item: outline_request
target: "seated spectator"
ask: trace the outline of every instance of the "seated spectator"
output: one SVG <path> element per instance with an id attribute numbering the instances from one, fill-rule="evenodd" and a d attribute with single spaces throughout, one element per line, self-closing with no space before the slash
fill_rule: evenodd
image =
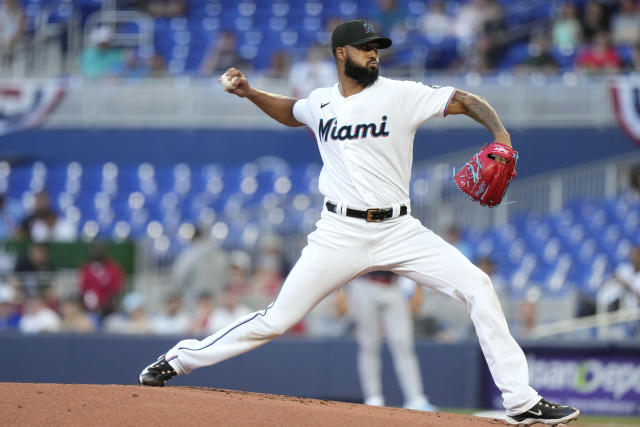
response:
<path id="1" fill-rule="evenodd" d="M 68 298 L 61 301 L 59 310 L 61 315 L 61 326 L 60 330 L 64 332 L 81 333 L 90 333 L 95 331 L 96 325 L 91 316 L 84 311 L 81 302 L 76 298 Z"/>
<path id="2" fill-rule="evenodd" d="M 545 73 L 553 73 L 558 71 L 559 66 L 552 54 L 551 49 L 551 43 L 545 32 L 539 31 L 532 36 L 528 48 L 529 57 L 524 62 L 517 67 L 519 71 L 533 72 L 534 71 Z"/>
<path id="3" fill-rule="evenodd" d="M 431 42 L 437 43 L 450 36 L 452 32 L 452 27 L 453 21 L 451 17 L 447 15 L 445 8 L 445 2 L 441 0 L 430 2 L 428 12 L 423 17 L 420 25 L 422 34 Z"/>
<path id="4" fill-rule="evenodd" d="M 240 301 L 251 306 L 250 301 L 251 285 L 250 281 L 251 267 L 251 259 L 249 255 L 242 251 L 233 251 L 230 255 L 230 273 L 227 288 L 232 292 L 240 297 Z"/>
<path id="5" fill-rule="evenodd" d="M 271 235 L 263 236 L 260 246 L 260 251 L 256 260 L 256 268 L 251 281 L 253 288 L 252 292 L 253 302 L 251 305 L 255 307 L 266 307 L 270 302 L 274 300 L 278 293 L 284 280 L 284 276 L 287 270 L 284 264 L 282 252 L 282 243 L 278 237 Z"/>
<path id="6" fill-rule="evenodd" d="M 537 311 L 537 303 L 540 296 L 540 292 L 538 288 L 530 288 L 524 300 L 520 303 L 518 312 L 515 320 L 510 328 L 514 337 L 521 339 L 533 338 L 532 333 L 538 322 Z"/>
<path id="7" fill-rule="evenodd" d="M 612 37 L 615 45 L 634 45 L 640 41 L 640 11 L 635 0 L 621 0 L 619 4 L 619 9 L 617 13 L 612 16 Z"/>
<path id="8" fill-rule="evenodd" d="M 611 46 L 608 33 L 601 32 L 594 35 L 592 43 L 579 54 L 576 63 L 579 68 L 592 73 L 600 73 L 605 72 L 610 73 L 614 73 L 618 71 L 622 64 L 621 59 L 615 48 Z"/>
<path id="9" fill-rule="evenodd" d="M 391 35 L 392 32 L 399 30 L 403 31 L 405 26 L 406 13 L 401 6 L 399 6 L 396 0 L 376 0 L 377 10 L 373 15 L 372 19 L 376 27 L 376 31 L 378 34 Z"/>
<path id="10" fill-rule="evenodd" d="M 476 266 L 486 274 L 490 277 L 493 286 L 496 292 L 501 295 L 509 291 L 506 280 L 499 274 L 496 271 L 495 263 L 493 261 L 490 257 L 479 257 L 475 262 Z"/>
<path id="11" fill-rule="evenodd" d="M 94 28 L 89 36 L 89 40 L 85 42 L 85 46 L 81 54 L 80 61 L 80 71 L 84 76 L 96 78 L 117 75 L 123 71 L 125 61 L 124 54 L 122 49 L 113 45 L 113 30 L 107 26 L 102 26 Z"/>
<path id="12" fill-rule="evenodd" d="M 29 334 L 59 332 L 61 327 L 61 319 L 57 313 L 46 305 L 43 298 L 37 294 L 33 296 L 27 297 L 22 318 L 20 320 L 18 327 L 21 333 Z"/>
<path id="13" fill-rule="evenodd" d="M 147 56 L 141 55 L 139 51 L 134 49 L 130 49 L 125 53 L 126 61 L 126 67 L 122 74 L 123 77 L 154 78 L 162 78 L 167 77 L 170 75 L 167 69 L 166 62 L 163 56 L 157 53 L 152 54 Z"/>
<path id="14" fill-rule="evenodd" d="M 50 255 L 49 246 L 44 243 L 35 243 L 27 247 L 26 252 L 18 256 L 14 269 L 17 278 L 22 287 L 22 291 L 27 295 L 34 295 L 51 285 L 53 268 L 50 259 Z"/>
<path id="15" fill-rule="evenodd" d="M 207 233 L 200 229 L 196 229 L 189 246 L 180 253 L 174 263 L 172 272 L 175 289 L 182 293 L 189 304 L 193 303 L 200 294 L 209 293 L 215 298 L 220 294 L 227 283 L 229 275 L 229 262 L 225 253 L 220 249 L 215 241 L 208 237 Z"/>
<path id="16" fill-rule="evenodd" d="M 15 290 L 9 285 L 5 283 L 0 283 L 0 332 L 17 330 L 20 321 L 21 315 L 16 305 L 17 299 Z"/>
<path id="17" fill-rule="evenodd" d="M 210 315 L 207 321 L 207 325 L 208 333 L 213 333 L 229 325 L 233 322 L 241 317 L 254 311 L 248 306 L 239 302 L 238 300 L 238 296 L 232 289 L 228 287 L 224 291 L 220 298 L 220 302 Z"/>
<path id="18" fill-rule="evenodd" d="M 559 8 L 559 12 L 553 21 L 552 28 L 552 45 L 566 55 L 575 52 L 581 44 L 583 37 L 581 24 L 577 12 L 577 6 L 571 2 L 563 2 Z"/>
<path id="19" fill-rule="evenodd" d="M 308 48 L 305 60 L 297 62 L 292 65 L 289 77 L 293 92 L 293 96 L 298 97 L 303 97 L 308 95 L 310 91 L 317 87 L 324 87 L 334 84 L 337 78 L 337 73 L 334 62 L 328 57 L 327 50 L 324 46 L 318 45 L 313 45 Z"/>
<path id="20" fill-rule="evenodd" d="M 591 43 L 596 35 L 603 32 L 608 33 L 610 29 L 608 16 L 604 4 L 599 0 L 590 0 L 585 4 L 583 15 L 581 22 L 583 33 L 587 42 Z"/>
<path id="21" fill-rule="evenodd" d="M 72 242 L 76 240 L 78 235 L 77 230 L 74 224 L 61 217 L 53 210 L 49 210 L 42 215 L 42 217 L 35 220 L 32 225 L 30 238 L 34 241 L 39 242 Z"/>
<path id="22" fill-rule="evenodd" d="M 264 75 L 265 78 L 276 79 L 284 79 L 288 78 L 290 72 L 291 66 L 291 59 L 287 51 L 281 50 L 276 50 L 271 54 L 269 67 Z"/>
<path id="23" fill-rule="evenodd" d="M 205 76 L 219 75 L 225 72 L 228 68 L 233 67 L 241 69 L 246 72 L 249 64 L 239 55 L 236 35 L 230 31 L 225 31 L 220 34 L 219 38 L 211 43 L 205 55 L 200 67 L 200 73 Z"/>
<path id="24" fill-rule="evenodd" d="M 152 332 L 152 327 L 144 306 L 144 301 L 141 295 L 132 292 L 124 296 L 122 303 L 122 311 L 110 314 L 104 321 L 104 329 L 106 333 L 125 334 L 148 334 Z"/>
<path id="25" fill-rule="evenodd" d="M 165 302 L 166 303 L 164 312 L 153 317 L 151 322 L 153 332 L 156 334 L 167 334 L 178 335 L 187 333 L 189 330 L 189 317 L 183 310 L 183 305 L 181 295 L 176 293 L 168 296 Z"/>
<path id="26" fill-rule="evenodd" d="M 448 228 L 445 235 L 446 236 L 445 240 L 452 245 L 462 253 L 466 257 L 471 260 L 475 257 L 474 249 L 467 242 L 462 239 L 462 233 L 460 229 L 456 224 L 451 224 Z"/>
<path id="27" fill-rule="evenodd" d="M 452 30 L 455 37 L 459 39 L 463 48 L 466 49 L 480 35 L 484 32 L 487 26 L 492 27 L 504 17 L 500 5 L 493 0 L 470 0 L 460 7 L 454 19 Z"/>
<path id="28" fill-rule="evenodd" d="M 33 227 L 36 222 L 42 221 L 53 212 L 49 195 L 46 191 L 42 191 L 35 194 L 34 198 L 33 207 L 31 211 L 23 220 L 17 231 L 16 238 L 23 239 L 28 239 L 32 238 L 32 231 Z"/>
<path id="29" fill-rule="evenodd" d="M 26 33 L 26 16 L 22 5 L 19 0 L 3 0 L 0 9 L 0 54 L 7 54 L 12 52 L 24 41 Z"/>
<path id="30" fill-rule="evenodd" d="M 188 6 L 187 0 L 147 0 L 144 8 L 153 18 L 172 18 L 182 16 L 187 12 Z"/>
<path id="31" fill-rule="evenodd" d="M 193 314 L 190 320 L 189 333 L 200 335 L 208 335 L 208 322 L 210 317 L 214 310 L 214 299 L 210 293 L 203 293 L 198 297 Z"/>
<path id="32" fill-rule="evenodd" d="M 89 249 L 89 259 L 79 270 L 79 282 L 80 293 L 84 306 L 88 311 L 97 315 L 102 318 L 114 311 L 118 303 L 118 299 L 124 287 L 124 275 L 120 266 L 117 262 L 108 257 L 106 246 L 102 243 L 98 242 L 92 245 Z"/>

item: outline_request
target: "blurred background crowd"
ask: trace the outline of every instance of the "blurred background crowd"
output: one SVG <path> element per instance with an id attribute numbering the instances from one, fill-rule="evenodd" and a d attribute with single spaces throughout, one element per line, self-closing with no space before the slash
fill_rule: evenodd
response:
<path id="1" fill-rule="evenodd" d="M 305 92 L 313 83 L 331 81 L 334 72 L 329 51 L 325 48 L 334 25 L 341 19 L 366 18 L 375 23 L 379 32 L 390 36 L 394 42 L 392 49 L 382 55 L 385 72 L 443 71 L 461 73 L 502 71 L 556 73 L 577 70 L 592 73 L 639 70 L 640 64 L 640 10 L 636 0 L 511 1 L 485 0 L 394 0 L 276 1 L 272 2 L 216 0 L 60 0 L 3 0 L 0 16 L 0 50 L 3 66 L 17 74 L 80 74 L 85 76 L 158 77 L 173 75 L 218 75 L 232 65 L 269 78 L 289 78 Z"/>
<path id="2" fill-rule="evenodd" d="M 383 74 L 413 78 L 498 75 L 498 102 L 515 99 L 504 82 L 522 77 L 534 83 L 517 93 L 562 98 L 564 89 L 612 75 L 632 75 L 640 70 L 640 2 L 632 0 L 519 1 L 497 0 L 273 0 L 0 0 L 0 77 L 68 77 L 82 81 L 83 99 L 73 98 L 62 125 L 86 129 L 85 117 L 74 114 L 98 111 L 100 125 L 115 117 L 116 128 L 131 126 L 126 109 L 98 110 L 91 86 L 122 89 L 104 93 L 127 107 L 144 98 L 155 108 L 141 108 L 156 116 L 151 126 L 169 127 L 174 115 L 164 111 L 170 100 L 191 115 L 199 112 L 167 94 L 163 99 L 150 92 L 128 92 L 152 80 L 175 82 L 218 76 L 231 66 L 241 67 L 258 86 L 272 79 L 286 82 L 294 96 L 305 96 L 312 88 L 335 83 L 335 67 L 327 45 L 333 26 L 342 19 L 370 18 L 378 32 L 394 39 L 392 48 L 382 54 Z M 0 163 L 0 238 L 5 242 L 0 253 L 0 331 L 142 333 L 208 335 L 239 316 L 265 307 L 276 295 L 323 206 L 317 187 L 318 164 L 290 164 L 273 158 L 250 159 L 222 168 L 199 159 L 195 163 L 151 164 L 160 153 L 156 152 L 137 164 L 66 160 L 46 163 L 31 158 L 14 160 L 9 152 Z M 442 182 L 450 178 L 450 168 L 420 168 L 412 184 L 415 214 L 491 275 L 516 336 L 536 339 L 532 331 L 542 322 L 637 307 L 640 294 L 640 168 L 608 164 L 603 173 L 607 198 L 566 200 L 554 210 L 528 216 L 524 200 L 520 216 L 500 219 L 501 226 L 477 228 L 451 222 L 450 211 L 426 219 L 419 207 L 445 205 L 453 199 Z M 416 334 L 438 340 L 453 341 L 469 338 L 471 325 L 461 307 L 451 308 L 436 294 L 426 293 L 414 308 Z M 342 295 L 331 296 L 290 333 L 314 336 L 344 336 L 355 328 Z M 607 331 L 606 338 L 639 339 L 637 321 Z M 236 108 L 215 100 L 201 108 L 205 120 L 217 120 L 208 108 Z M 546 109 L 532 102 L 534 114 L 525 113 L 533 130 Z M 606 113 L 599 86 L 583 92 Z M 556 77 L 566 86 L 542 88 L 540 77 Z M 2 86 L 1 97 L 17 97 L 17 91 Z M 452 209 L 455 218 L 470 209 L 467 200 L 461 209 Z M 566 109 L 581 114 L 582 99 Z M 10 107 L 2 109 L 7 117 L 22 115 Z M 592 329 L 577 337 L 599 336 Z M 529 95 L 513 101 L 528 105 Z M 101 86 L 113 80 L 124 86 Z M 553 99 L 561 110 L 565 99 Z M 501 116 L 514 112 L 500 107 Z M 560 126 L 573 126 L 559 118 Z"/>

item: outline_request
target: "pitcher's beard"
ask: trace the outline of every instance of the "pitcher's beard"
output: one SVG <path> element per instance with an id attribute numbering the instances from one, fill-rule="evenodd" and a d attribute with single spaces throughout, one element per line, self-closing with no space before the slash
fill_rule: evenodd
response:
<path id="1" fill-rule="evenodd" d="M 357 81 L 361 85 L 365 88 L 373 84 L 377 79 L 379 75 L 379 71 L 378 67 L 371 69 L 367 67 L 361 67 L 356 64 L 347 57 L 345 64 L 345 74 L 349 77 Z"/>

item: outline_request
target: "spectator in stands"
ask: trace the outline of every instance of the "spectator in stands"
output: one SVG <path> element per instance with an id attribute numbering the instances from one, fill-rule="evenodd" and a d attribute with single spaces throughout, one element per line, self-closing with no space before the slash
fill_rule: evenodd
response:
<path id="1" fill-rule="evenodd" d="M 240 251 L 233 251 L 230 255 L 230 271 L 229 280 L 227 284 L 228 289 L 240 297 L 240 301 L 252 307 L 251 300 L 251 285 L 250 281 L 251 267 L 251 258 L 246 252 Z"/>
<path id="2" fill-rule="evenodd" d="M 96 242 L 89 247 L 88 261 L 79 269 L 80 291 L 81 297 L 85 308 L 89 311 L 103 318 L 114 311 L 118 303 L 118 299 L 124 288 L 124 275 L 120 266 L 117 262 L 109 258 L 105 244 L 101 242 Z"/>
<path id="3" fill-rule="evenodd" d="M 53 268 L 50 259 L 50 255 L 49 246 L 44 243 L 35 243 L 27 247 L 26 252 L 18 256 L 14 269 L 15 273 L 24 293 L 28 295 L 34 295 L 51 285 Z"/>
<path id="4" fill-rule="evenodd" d="M 508 288 L 507 283 L 504 278 L 496 272 L 495 264 L 492 258 L 487 256 L 483 257 L 476 258 L 475 264 L 485 273 L 491 278 L 492 283 L 495 290 L 499 295 L 503 295 L 504 293 L 508 292 Z"/>
<path id="5" fill-rule="evenodd" d="M 26 16 L 20 0 L 2 0 L 2 5 L 0 8 L 0 55 L 12 53 L 25 39 L 26 31 Z"/>
<path id="6" fill-rule="evenodd" d="M 553 22 L 552 29 L 552 45 L 564 54 L 570 54 L 576 51 L 582 42 L 583 36 L 581 24 L 578 15 L 577 6 L 571 2 L 565 2 L 559 6 L 558 12 Z"/>
<path id="7" fill-rule="evenodd" d="M 613 40 L 615 45 L 634 45 L 640 41 L 640 10 L 638 7 L 636 0 L 621 0 L 619 4 L 619 11 L 612 16 L 612 34 Z"/>
<path id="8" fill-rule="evenodd" d="M 303 61 L 294 63 L 291 69 L 289 80 L 292 86 L 293 96 L 298 97 L 303 97 L 308 95 L 313 88 L 320 87 L 331 86 L 337 77 L 335 64 L 327 55 L 327 49 L 320 45 L 313 45 L 308 48 L 306 59 Z"/>
<path id="9" fill-rule="evenodd" d="M 123 71 L 125 64 L 124 52 L 121 48 L 113 46 L 113 30 L 107 26 L 100 26 L 93 29 L 90 34 L 89 39 L 84 48 L 81 54 L 80 61 L 80 71 L 84 76 L 97 78 L 118 75 Z"/>
<path id="10" fill-rule="evenodd" d="M 227 284 L 229 276 L 229 261 L 227 256 L 212 239 L 207 236 L 202 229 L 196 229 L 189 246 L 180 253 L 174 263 L 172 273 L 175 286 L 185 296 L 185 300 L 190 304 L 200 295 L 205 292 L 211 294 L 215 299 L 219 295 Z"/>
<path id="11" fill-rule="evenodd" d="M 144 301 L 141 295 L 132 291 L 123 297 L 122 304 L 123 311 L 113 313 L 106 318 L 104 322 L 104 329 L 106 333 L 127 334 L 148 334 L 152 332 L 152 327 L 144 306 Z"/>
<path id="12" fill-rule="evenodd" d="M 190 323 L 188 332 L 192 334 L 203 335 L 208 334 L 208 321 L 215 308 L 214 300 L 211 294 L 205 292 L 200 295 L 197 300 Z"/>
<path id="13" fill-rule="evenodd" d="M 153 332 L 156 334 L 167 334 L 178 335 L 188 333 L 190 320 L 188 315 L 183 310 L 183 303 L 181 295 L 178 293 L 170 294 L 166 299 L 164 312 L 153 317 L 151 323 Z"/>
<path id="14" fill-rule="evenodd" d="M 372 18 L 372 19 L 375 24 L 377 32 L 381 34 L 390 34 L 395 31 L 405 31 L 405 26 L 406 12 L 398 4 L 396 0 L 376 0 L 377 9 Z"/>
<path id="15" fill-rule="evenodd" d="M 252 280 L 254 301 L 252 305 L 259 307 L 265 306 L 275 299 L 283 282 L 287 270 L 284 265 L 284 261 L 282 253 L 282 243 L 280 239 L 273 235 L 265 235 L 262 240 L 259 253 L 256 262 L 256 268 Z"/>
<path id="16" fill-rule="evenodd" d="M 64 332 L 81 333 L 89 333 L 94 332 L 96 328 L 96 324 L 93 318 L 89 314 L 84 311 L 80 299 L 71 297 L 71 298 L 63 299 L 60 304 L 61 326 L 60 330 Z"/>
<path id="17" fill-rule="evenodd" d="M 456 224 L 451 224 L 448 228 L 445 235 L 445 240 L 452 245 L 457 249 L 470 260 L 474 260 L 475 254 L 473 248 L 467 242 L 462 239 L 462 233 L 460 229 Z"/>
<path id="18" fill-rule="evenodd" d="M 217 306 L 210 315 L 207 322 L 207 333 L 210 334 L 215 332 L 232 323 L 233 321 L 254 311 L 248 306 L 239 302 L 239 296 L 229 287 L 227 287 L 218 300 L 219 302 Z"/>
<path id="19" fill-rule="evenodd" d="M 43 298 L 39 295 L 32 295 L 26 299 L 23 315 L 19 323 L 19 330 L 23 333 L 28 334 L 54 332 L 60 331 L 61 324 L 61 320 L 57 313 L 47 306 Z"/>
<path id="20" fill-rule="evenodd" d="M 523 339 L 532 338 L 532 333 L 537 324 L 537 299 L 536 292 L 531 292 L 520 304 L 517 318 L 510 328 L 512 331 L 513 336 L 519 339 Z M 537 294 L 539 297 L 539 292 Z"/>
<path id="21" fill-rule="evenodd" d="M 537 31 L 532 36 L 528 48 L 528 57 L 523 63 L 518 66 L 518 70 L 522 71 L 531 72 L 536 71 L 546 73 L 552 73 L 557 72 L 559 67 L 557 62 L 551 52 L 551 41 L 545 32 L 541 31 Z"/>
<path id="22" fill-rule="evenodd" d="M 205 55 L 200 67 L 201 74 L 205 76 L 218 75 L 224 73 L 229 67 L 236 67 L 242 69 L 247 69 L 249 65 L 238 53 L 237 40 L 235 33 L 229 31 L 225 31 L 220 34 L 219 38 L 211 43 Z"/>
<path id="23" fill-rule="evenodd" d="M 452 34 L 453 19 L 446 13 L 445 2 L 441 0 L 429 2 L 429 8 L 421 20 L 420 26 L 422 34 L 432 43 L 437 43 L 448 37 Z"/>
<path id="24" fill-rule="evenodd" d="M 493 27 L 496 23 L 501 21 L 503 17 L 502 9 L 495 0 L 470 0 L 459 8 L 453 23 L 453 32 L 455 36 L 465 48 L 469 47 L 479 35 L 483 33 L 487 27 Z"/>
<path id="25" fill-rule="evenodd" d="M 186 0 L 146 0 L 145 10 L 154 18 L 172 18 L 182 16 L 187 12 L 188 4 Z"/>
<path id="26" fill-rule="evenodd" d="M 150 55 L 141 55 L 140 51 L 133 49 L 126 52 L 126 68 L 122 74 L 125 77 L 160 78 L 167 77 L 170 75 L 167 69 L 166 62 L 163 56 L 157 53 L 154 53 Z"/>
<path id="27" fill-rule="evenodd" d="M 287 51 L 281 50 L 276 50 L 271 54 L 269 67 L 264 76 L 264 77 L 272 79 L 284 79 L 288 78 L 290 72 L 291 66 L 291 59 Z"/>
<path id="28" fill-rule="evenodd" d="M 18 203 L 6 198 L 5 194 L 0 194 L 0 240 L 6 240 L 14 236 L 19 226 L 23 213 Z"/>
<path id="29" fill-rule="evenodd" d="M 605 72 L 610 73 L 614 73 L 618 71 L 622 64 L 621 59 L 615 48 L 611 47 L 609 34 L 605 32 L 601 32 L 594 35 L 592 39 L 592 43 L 580 53 L 577 59 L 577 66 L 581 69 L 591 73 L 600 73 Z"/>
<path id="30" fill-rule="evenodd" d="M 587 42 L 591 43 L 596 35 L 603 32 L 608 33 L 609 31 L 609 18 L 604 5 L 598 0 L 590 0 L 586 3 L 581 23 L 583 33 Z"/>
<path id="31" fill-rule="evenodd" d="M 344 336 L 348 333 L 352 326 L 352 322 L 347 314 L 348 310 L 348 302 L 344 290 L 341 289 L 332 293 L 324 299 L 308 314 L 304 320 L 304 324 L 306 332 L 309 336 L 318 337 L 339 337 Z"/>
<path id="32" fill-rule="evenodd" d="M 34 220 L 31 227 L 30 237 L 33 241 L 40 242 L 72 242 L 76 240 L 78 235 L 77 230 L 74 224 L 59 216 L 54 210 L 51 209 L 43 213 L 41 217 Z"/>
<path id="33" fill-rule="evenodd" d="M 16 305 L 16 291 L 8 284 L 4 283 L 0 283 L 0 332 L 4 331 L 17 330 L 20 321 L 21 315 Z"/>
<path id="34" fill-rule="evenodd" d="M 45 191 L 37 192 L 33 199 L 33 208 L 29 214 L 23 219 L 16 233 L 16 238 L 21 239 L 30 239 L 32 235 L 32 229 L 35 223 L 39 221 L 44 221 L 52 212 L 55 214 L 51 205 L 49 194 Z"/>

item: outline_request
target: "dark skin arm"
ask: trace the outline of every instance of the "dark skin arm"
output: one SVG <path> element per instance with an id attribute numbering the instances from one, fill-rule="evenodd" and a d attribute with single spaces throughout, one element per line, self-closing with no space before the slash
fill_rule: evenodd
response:
<path id="1" fill-rule="evenodd" d="M 243 98 L 247 98 L 273 119 L 287 126 L 296 127 L 305 125 L 297 121 L 293 115 L 293 106 L 298 99 L 267 92 L 256 89 L 250 86 L 246 77 L 237 68 L 231 68 L 226 71 L 226 75 L 237 78 L 232 84 L 231 88 L 224 90 Z"/>
<path id="2" fill-rule="evenodd" d="M 462 114 L 467 115 L 487 128 L 492 134 L 495 141 L 511 147 L 511 141 L 510 136 L 501 121 L 497 113 L 485 99 L 477 95 L 459 90 L 457 90 L 454 95 L 447 109 L 447 114 Z"/>

